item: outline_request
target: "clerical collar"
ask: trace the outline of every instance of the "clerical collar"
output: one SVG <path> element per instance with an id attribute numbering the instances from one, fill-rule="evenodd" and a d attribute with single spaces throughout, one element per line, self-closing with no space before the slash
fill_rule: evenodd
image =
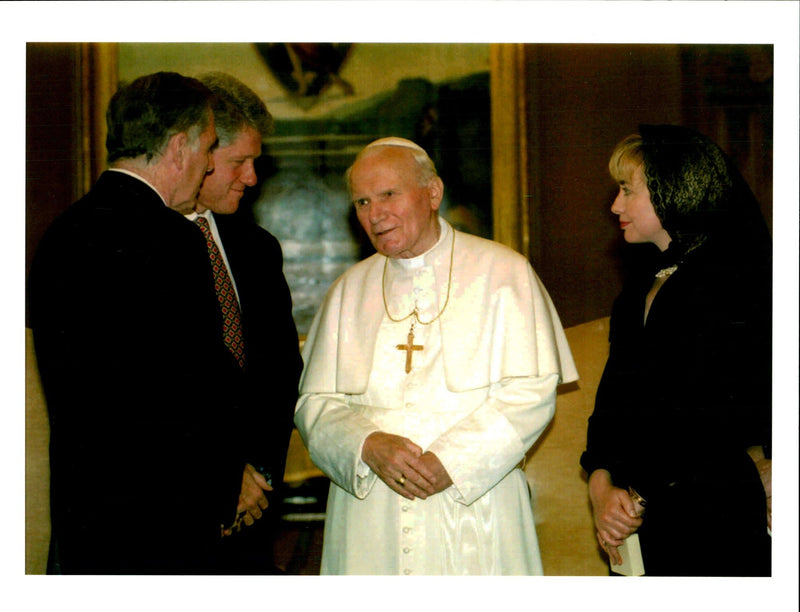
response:
<path id="1" fill-rule="evenodd" d="M 426 259 L 432 259 L 429 256 L 439 249 L 449 235 L 450 227 L 441 217 L 436 217 L 440 227 L 440 235 L 438 241 L 427 251 L 415 257 L 409 258 L 401 258 L 391 259 L 391 263 L 397 265 L 406 270 L 416 270 L 422 268 L 426 263 Z"/>

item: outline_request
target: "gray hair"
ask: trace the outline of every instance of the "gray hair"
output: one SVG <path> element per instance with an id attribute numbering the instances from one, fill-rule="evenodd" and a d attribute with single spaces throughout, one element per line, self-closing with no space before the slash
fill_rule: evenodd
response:
<path id="1" fill-rule="evenodd" d="M 172 72 L 159 72 L 140 77 L 128 84 L 122 84 L 110 100 L 106 115 L 107 127 L 106 147 L 108 152 L 107 161 L 111 163 L 123 159 L 132 159 L 143 155 L 147 164 L 162 154 L 167 142 L 175 134 L 185 131 L 191 144 L 195 144 L 199 136 L 210 124 L 213 95 L 200 81 Z"/>
<path id="2" fill-rule="evenodd" d="M 258 95 L 236 78 L 221 72 L 212 72 L 200 76 L 199 80 L 215 95 L 213 110 L 217 134 L 220 146 L 228 146 L 236 139 L 242 130 L 248 127 L 254 129 L 264 138 L 272 133 L 274 126 L 273 118 Z"/>

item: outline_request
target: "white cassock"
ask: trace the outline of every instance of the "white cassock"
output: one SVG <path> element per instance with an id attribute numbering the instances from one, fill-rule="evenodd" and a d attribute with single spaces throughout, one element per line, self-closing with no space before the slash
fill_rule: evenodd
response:
<path id="1" fill-rule="evenodd" d="M 415 324 L 413 344 L 425 347 L 412 353 L 412 372 L 405 373 L 407 353 L 396 345 L 405 345 L 413 317 L 396 323 L 387 316 L 382 297 L 382 280 L 386 258 L 378 253 L 352 267 L 332 285 L 309 331 L 303 354 L 305 365 L 294 421 L 316 465 L 332 480 L 327 509 L 321 569 L 323 574 L 380 575 L 533 575 L 543 573 L 526 477 L 518 465 L 554 415 L 557 383 L 577 380 L 577 374 L 562 326 L 548 294 L 524 257 L 497 243 L 456 231 L 441 219 L 441 238 L 429 252 L 412 259 L 388 259 L 385 288 L 391 318 L 400 319 L 413 311 L 416 302 L 421 322 L 431 321 L 450 298 L 440 318 L 429 325 Z M 454 483 L 447 490 L 423 500 L 408 501 L 388 488 L 360 458 L 365 437 L 377 430 L 404 436 L 438 457 Z M 450 283 L 451 247 L 455 239 Z"/>

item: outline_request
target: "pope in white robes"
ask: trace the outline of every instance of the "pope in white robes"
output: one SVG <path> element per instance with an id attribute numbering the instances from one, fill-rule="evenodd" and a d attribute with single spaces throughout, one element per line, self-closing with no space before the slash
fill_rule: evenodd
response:
<path id="1" fill-rule="evenodd" d="M 390 575 L 532 575 L 543 574 L 528 484 L 519 464 L 554 415 L 557 384 L 578 379 L 559 317 L 546 291 L 526 259 L 503 245 L 456 231 L 438 215 L 444 187 L 425 151 L 407 139 L 387 138 L 366 146 L 348 172 L 348 185 L 358 218 L 378 252 L 352 267 L 332 285 L 310 329 L 304 349 L 305 365 L 294 421 L 314 462 L 331 480 L 325 526 L 321 570 L 323 574 Z"/>

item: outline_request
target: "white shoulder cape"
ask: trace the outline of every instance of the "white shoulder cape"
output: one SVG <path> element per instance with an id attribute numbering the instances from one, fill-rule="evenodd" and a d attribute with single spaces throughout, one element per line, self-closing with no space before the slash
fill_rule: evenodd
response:
<path id="1" fill-rule="evenodd" d="M 521 255 L 498 243 L 455 231 L 454 259 L 450 302 L 439 320 L 441 327 L 446 384 L 451 391 L 457 392 L 481 388 L 509 377 L 543 376 L 556 373 L 562 383 L 577 380 L 578 376 L 561 323 L 549 295 L 527 260 Z M 371 370 L 377 331 L 384 315 L 381 283 L 385 256 L 376 254 L 352 267 L 334 282 L 313 321 L 303 351 L 305 366 L 300 385 L 300 393 L 328 393 L 361 394 L 366 391 Z"/>

